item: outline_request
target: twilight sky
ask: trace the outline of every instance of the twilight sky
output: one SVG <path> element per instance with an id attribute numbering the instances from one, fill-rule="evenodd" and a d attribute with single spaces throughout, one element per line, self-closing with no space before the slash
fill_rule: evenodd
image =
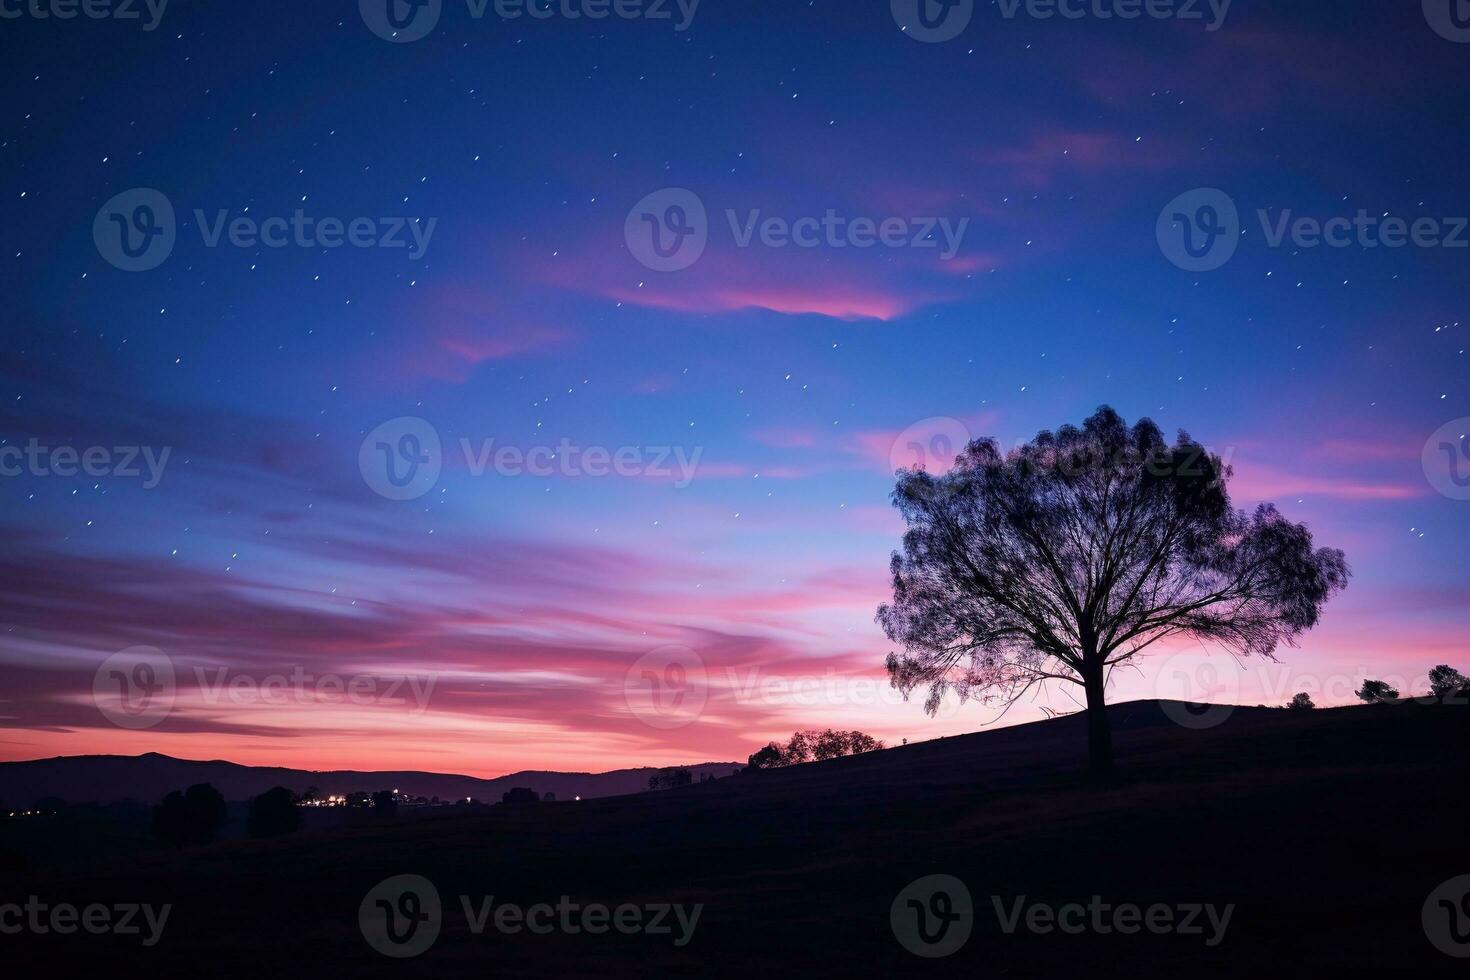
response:
<path id="1" fill-rule="evenodd" d="M 1014 443 L 1108 405 L 1190 434 L 1230 459 L 1237 506 L 1269 499 L 1348 556 L 1356 577 L 1298 648 L 1241 668 L 1194 645 L 1116 678 L 1112 696 L 1279 703 L 1305 689 L 1321 704 L 1347 704 L 1363 676 L 1388 676 L 1417 691 L 1437 662 L 1470 669 L 1466 340 L 1467 93 L 1470 38 L 1420 3 L 1234 2 L 1222 20 L 1100 18 L 1111 0 L 1061 19 L 980 0 L 958 37 L 930 43 L 905 34 L 886 0 L 658 4 L 670 17 L 567 18 L 590 0 L 560 0 L 550 17 L 508 19 L 449 0 L 426 37 L 396 44 L 373 33 L 374 2 L 169 3 L 158 21 L 38 17 L 20 0 L 0 0 L 0 532 L 0 759 L 143 751 L 310 768 L 416 768 L 484 774 L 737 759 L 796 728 L 842 726 L 894 741 L 970 731 L 997 720 L 994 708 L 951 704 L 933 720 L 887 688 L 881 664 L 890 647 L 873 620 L 902 526 L 887 502 L 894 467 L 970 434 Z M 1198 188 L 1219 188 L 1239 210 L 1239 243 L 1218 268 L 1181 269 L 1172 213 L 1209 221 Z M 113 724 L 103 661 L 136 646 L 172 683 L 166 713 Z M 143 235 L 162 195 L 175 214 L 154 268 L 125 272 L 119 232 Z M 1289 230 L 1297 220 L 1360 219 L 1337 247 Z M 674 256 L 660 260 L 647 235 L 655 223 L 697 231 Z M 1007 714 L 1004 725 L 1076 706 L 1058 689 Z M 1427 222 L 1419 238 L 1391 248 L 1388 218 Z"/>

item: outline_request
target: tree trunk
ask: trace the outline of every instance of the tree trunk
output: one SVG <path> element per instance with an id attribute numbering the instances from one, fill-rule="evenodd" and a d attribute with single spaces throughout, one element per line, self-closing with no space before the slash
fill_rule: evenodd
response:
<path id="1" fill-rule="evenodd" d="M 1086 671 L 1083 678 L 1086 698 L 1086 711 L 1088 732 L 1089 768 L 1095 774 L 1105 774 L 1112 771 L 1113 761 L 1111 732 L 1106 710 L 1104 669 L 1098 668 Z"/>

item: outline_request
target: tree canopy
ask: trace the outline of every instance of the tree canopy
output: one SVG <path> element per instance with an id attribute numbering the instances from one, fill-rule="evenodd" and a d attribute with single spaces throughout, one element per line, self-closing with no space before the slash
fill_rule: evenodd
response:
<path id="1" fill-rule="evenodd" d="M 194 784 L 183 792 L 175 791 L 169 793 L 152 811 L 154 833 L 163 840 L 179 844 L 195 844 L 209 842 L 223 824 L 227 814 L 227 805 L 222 795 L 210 783 Z"/>
<path id="2" fill-rule="evenodd" d="M 277 786 L 253 798 L 250 803 L 247 818 L 247 831 L 251 836 L 262 837 L 275 836 L 294 832 L 300 827 L 301 817 L 297 798 L 288 788 Z"/>
<path id="3" fill-rule="evenodd" d="M 1470 689 L 1470 680 L 1458 670 L 1448 665 L 1439 665 L 1429 671 L 1430 690 L 1433 695 L 1442 697 L 1457 694 Z"/>
<path id="4" fill-rule="evenodd" d="M 748 764 L 751 769 L 776 768 L 884 749 L 885 743 L 860 731 L 841 731 L 829 729 L 824 731 L 796 731 L 787 743 L 772 742 L 749 757 Z"/>
<path id="5" fill-rule="evenodd" d="M 1311 532 L 1264 503 L 1250 513 L 1232 508 L 1227 487 L 1232 470 L 1182 430 L 1171 445 L 1148 418 L 1130 427 L 1106 405 L 1081 424 L 1040 433 L 1030 442 L 1003 453 L 995 439 L 977 439 L 962 451 L 947 474 L 901 469 L 892 498 L 908 528 L 891 562 L 893 600 L 879 607 L 877 621 L 901 650 L 886 658 L 890 681 L 906 695 L 927 684 L 926 710 L 934 714 L 947 693 L 1009 703 L 1050 680 L 1082 686 L 1086 693 L 1094 764 L 1106 768 L 1111 755 L 1102 697 L 1111 671 L 1171 637 L 1189 637 L 1214 643 L 1232 654 L 1268 656 L 1316 624 L 1325 601 L 1346 585 L 1350 574 L 1343 551 L 1314 547 Z"/>

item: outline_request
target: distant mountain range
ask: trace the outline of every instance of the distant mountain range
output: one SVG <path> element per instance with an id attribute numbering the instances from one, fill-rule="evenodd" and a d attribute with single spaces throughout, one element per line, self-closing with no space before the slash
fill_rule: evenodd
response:
<path id="1" fill-rule="evenodd" d="M 246 800 L 278 785 L 299 794 L 313 785 L 324 795 L 394 788 L 407 795 L 496 802 L 511 787 L 528 787 L 542 794 L 553 792 L 559 799 L 604 797 L 638 792 L 647 788 L 649 777 L 660 769 L 639 768 L 597 773 L 524 771 L 490 779 L 462 775 L 411 771 L 312 771 L 283 768 L 246 766 L 224 761 L 194 761 L 151 753 L 138 756 L 66 756 L 32 761 L 0 763 L 0 803 L 9 807 L 28 806 L 46 797 L 57 797 L 69 803 L 106 803 L 130 800 L 154 804 L 168 793 L 198 783 L 210 783 L 230 801 Z M 685 766 L 696 781 L 706 774 L 718 777 L 728 776 L 742 763 L 718 762 Z"/>

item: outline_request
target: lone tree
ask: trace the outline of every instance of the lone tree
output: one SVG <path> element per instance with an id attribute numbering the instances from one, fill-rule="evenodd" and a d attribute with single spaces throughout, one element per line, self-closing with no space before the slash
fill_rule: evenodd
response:
<path id="1" fill-rule="evenodd" d="M 277 786 L 253 798 L 249 806 L 247 820 L 247 832 L 254 837 L 276 836 L 295 832 L 300 827 L 301 817 L 297 799 L 288 788 Z"/>
<path id="2" fill-rule="evenodd" d="M 537 803 L 541 800 L 541 795 L 529 787 L 514 787 L 502 794 L 502 805 L 525 805 Z"/>
<path id="3" fill-rule="evenodd" d="M 784 754 L 781 746 L 777 743 L 772 742 L 747 757 L 748 768 L 752 770 L 758 770 L 782 767 L 786 764 L 784 760 Z"/>
<path id="4" fill-rule="evenodd" d="M 1431 693 L 1435 696 L 1442 697 L 1458 694 L 1470 689 L 1470 681 L 1460 671 L 1447 665 L 1438 665 L 1429 672 L 1429 677 Z"/>
<path id="5" fill-rule="evenodd" d="M 1367 703 L 1395 703 L 1399 697 L 1399 691 L 1387 683 L 1379 680 L 1371 679 L 1366 679 L 1356 694 L 1358 698 Z"/>
<path id="6" fill-rule="evenodd" d="M 921 685 L 929 685 L 926 710 L 934 715 L 947 691 L 1010 705 L 1035 685 L 1054 680 L 1076 684 L 1085 691 L 1091 768 L 1106 772 L 1112 765 L 1111 735 L 1105 709 L 1105 691 L 1112 670 L 1172 636 L 1215 642 L 1233 654 L 1267 656 L 1316 624 L 1324 602 L 1347 584 L 1349 569 L 1341 550 L 1315 549 L 1307 527 L 1287 521 L 1271 504 L 1247 514 L 1231 507 L 1226 485 L 1232 470 L 1181 431 L 1172 446 L 1147 418 L 1130 427 L 1106 405 L 1078 427 L 1042 432 L 1032 441 L 1003 455 L 994 439 L 975 440 L 957 458 L 949 474 L 937 476 L 920 469 L 900 470 L 892 500 L 908 526 L 901 551 L 892 556 L 893 601 L 878 608 L 877 621 L 902 651 L 886 658 L 890 682 L 906 696 Z"/>

